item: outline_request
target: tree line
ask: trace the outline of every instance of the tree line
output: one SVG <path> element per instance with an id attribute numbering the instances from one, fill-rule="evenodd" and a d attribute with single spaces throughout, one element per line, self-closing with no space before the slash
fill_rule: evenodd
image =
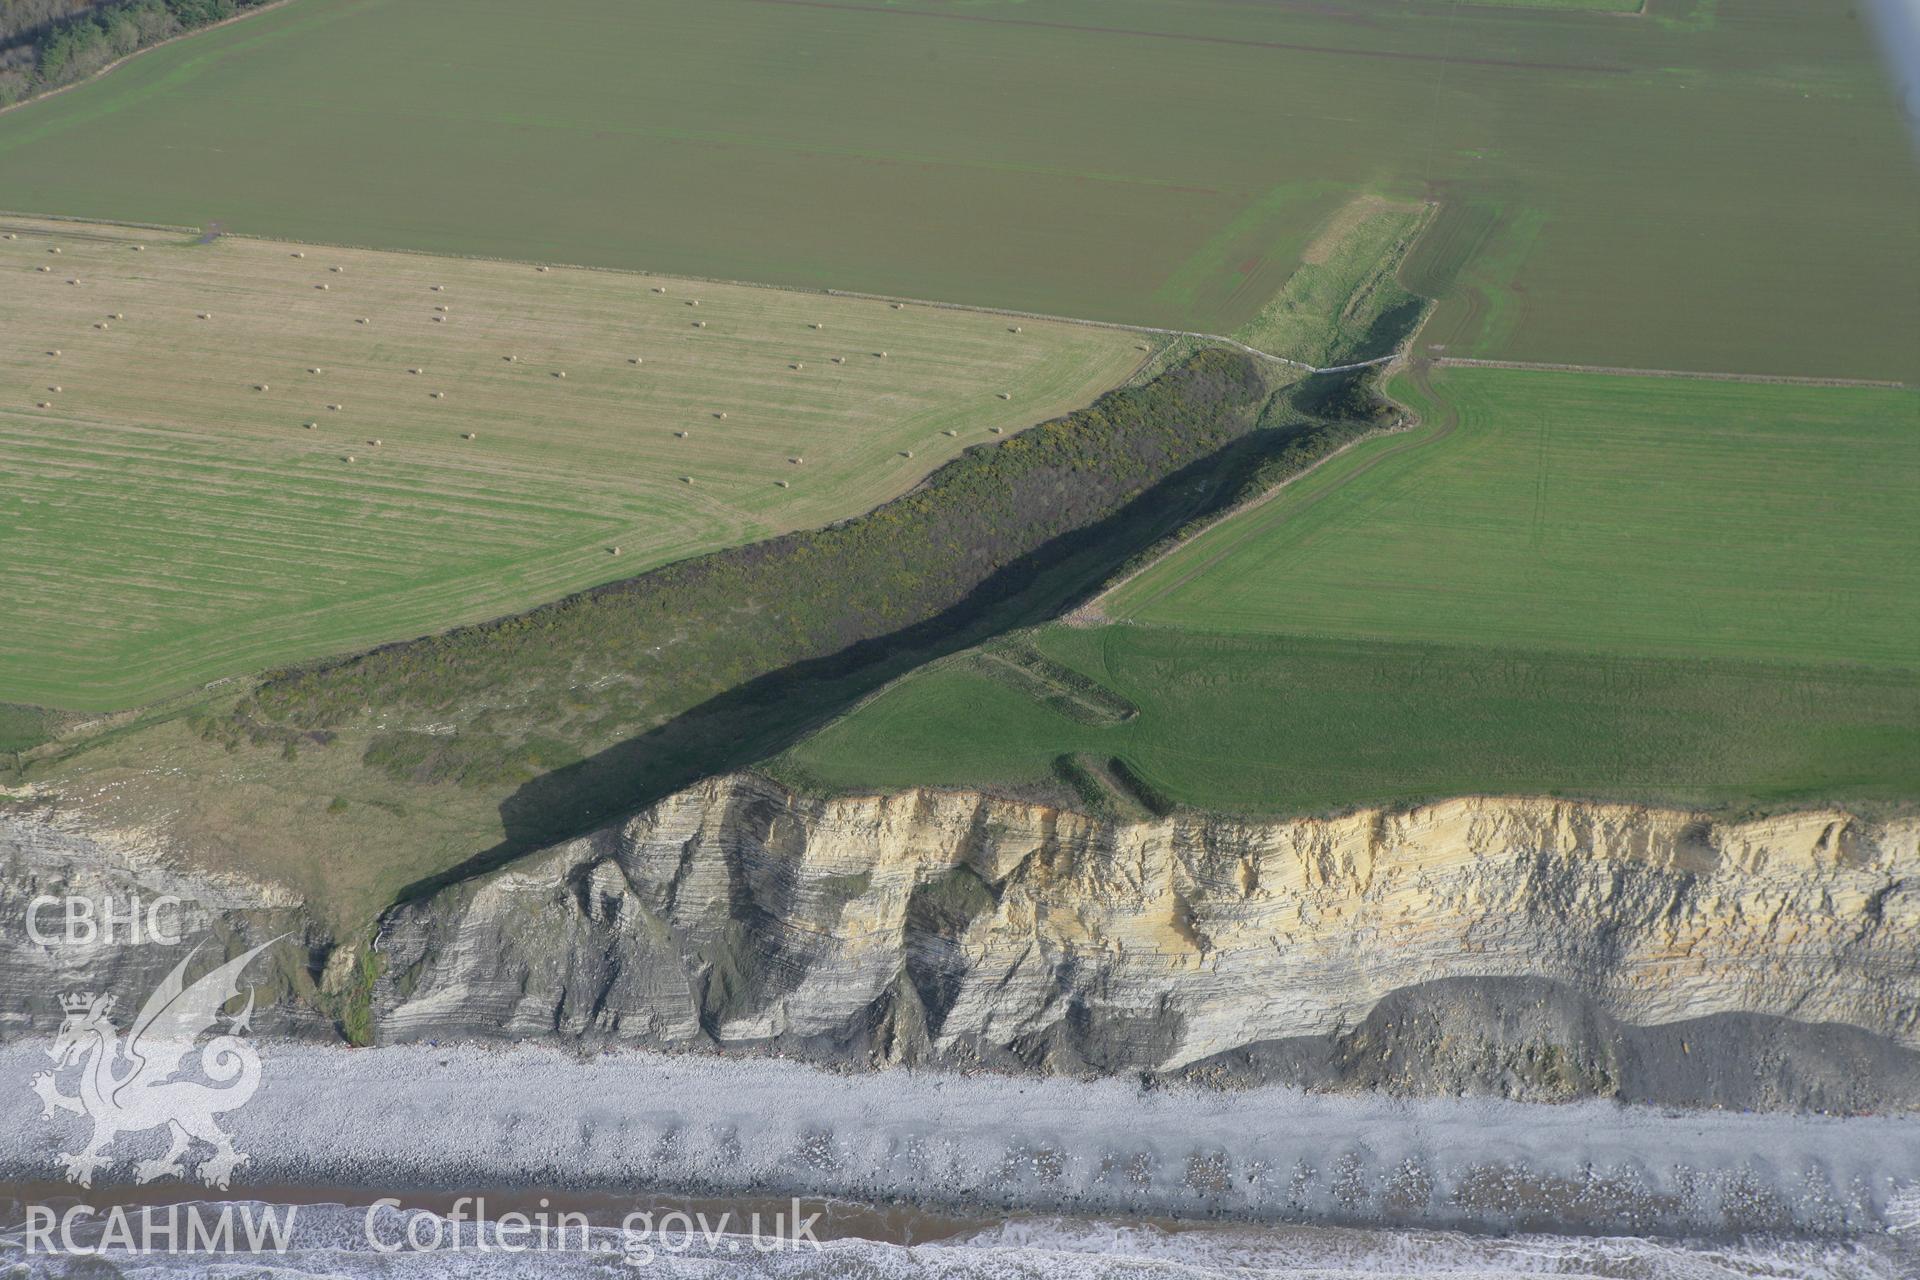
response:
<path id="1" fill-rule="evenodd" d="M 182 33 L 228 18 L 267 0 L 115 0 L 109 4 L 89 0 L 0 0 L 0 107 L 62 87 L 89 76 L 119 58 Z"/>

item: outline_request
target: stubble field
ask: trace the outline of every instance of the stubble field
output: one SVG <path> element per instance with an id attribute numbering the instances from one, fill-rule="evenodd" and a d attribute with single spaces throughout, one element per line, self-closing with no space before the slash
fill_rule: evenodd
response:
<path id="1" fill-rule="evenodd" d="M 355 251 L 9 218 L 0 251 L 0 599 L 0 701 L 99 710 L 131 705 L 201 681 L 491 617 L 687 555 L 854 515 L 904 490 L 959 450 L 1088 403 L 1146 357 L 1135 334 L 996 316 L 633 275 Z"/>

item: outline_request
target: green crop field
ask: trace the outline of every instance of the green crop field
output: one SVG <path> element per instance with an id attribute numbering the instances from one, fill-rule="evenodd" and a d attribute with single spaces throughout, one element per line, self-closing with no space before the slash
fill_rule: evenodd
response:
<path id="1" fill-rule="evenodd" d="M 1637 653 L 1913 664 L 1920 654 L 1920 394 L 1905 391 L 1451 368 L 1434 372 L 1427 431 L 1440 438 L 1414 449 L 1399 438 L 1368 443 L 1260 509 L 1220 524 L 1117 591 L 1104 607 L 1112 617 L 1225 632 L 1310 634 Z M 1376 467 L 1373 454 L 1396 450 Z"/>
<path id="2" fill-rule="evenodd" d="M 1920 766 L 1920 685 L 1911 670 L 1632 657 L 1291 636 L 1220 636 L 1174 628 L 1053 626 L 1032 636 L 1041 652 L 1134 703 L 1139 714 L 1122 724 L 1091 724 L 1049 708 L 1021 687 L 969 663 L 938 664 L 916 673 L 772 762 L 773 772 L 802 785 L 857 792 L 925 785 L 1027 790 L 1060 799 L 1055 762 L 1063 754 L 1098 762 L 1116 758 L 1169 802 L 1217 812 L 1292 816 L 1469 794 L 1551 794 L 1739 809 L 1829 801 L 1864 806 L 1910 801 Z"/>
<path id="3" fill-rule="evenodd" d="M 1147 358 L 1135 334 L 996 316 L 643 276 L 336 249 L 0 218 L 0 400 L 0 701 L 99 710 L 132 705 L 203 681 L 499 615 L 681 557 L 857 514 L 905 490 L 962 448 L 1084 405 Z"/>
<path id="4" fill-rule="evenodd" d="M 949 661 L 917 673 L 787 753 L 774 768 L 810 785 L 854 789 L 918 784 L 1052 787 L 1059 757 L 1116 759 L 1169 802 L 1242 813 L 1310 812 L 1476 791 L 1544 792 L 1736 807 L 1830 800 L 1869 804 L 1909 798 L 1920 762 L 1920 395 L 1903 391 L 1453 368 L 1400 389 L 1427 417 L 1419 430 L 1371 440 L 1181 546 L 1100 602 L 1113 626 L 1044 628 L 1033 640 L 1042 653 L 1139 709 L 1119 724 L 1068 714 L 991 662 Z"/>
<path id="5" fill-rule="evenodd" d="M 1443 204 L 1442 242 L 1412 265 L 1445 299 L 1425 336 L 1456 356 L 1909 380 L 1920 366 L 1912 336 L 1920 326 L 1920 176 L 1862 24 L 1843 4 L 1785 0 L 1660 0 L 1641 18 L 1578 8 L 1358 0 L 1282 6 L 1210 0 L 820 0 L 553 0 L 292 0 L 286 5 L 143 55 L 95 82 L 0 115 L 0 203 L 35 212 L 226 226 L 251 234 L 858 289 L 1226 333 L 1254 319 L 1335 214 L 1358 195 Z"/>

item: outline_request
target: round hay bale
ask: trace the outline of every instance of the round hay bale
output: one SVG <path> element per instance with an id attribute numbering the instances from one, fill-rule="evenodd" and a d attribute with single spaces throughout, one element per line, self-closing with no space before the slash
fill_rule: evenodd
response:
<path id="1" fill-rule="evenodd" d="M 708 323 L 702 320 L 693 322 L 693 327 L 698 328 L 706 328 Z"/>
<path id="2" fill-rule="evenodd" d="M 366 317 L 362 317 L 357 320 L 358 325 L 370 325 L 370 318 Z"/>
<path id="3" fill-rule="evenodd" d="M 316 421 L 307 421 L 302 424 L 304 429 L 314 429 L 318 426 Z"/>
<path id="4" fill-rule="evenodd" d="M 371 446 L 376 447 L 380 446 L 383 440 L 376 438 L 373 439 L 369 439 L 367 443 Z"/>
<path id="5" fill-rule="evenodd" d="M 340 403 L 331 403 L 327 405 L 328 410 L 333 411 L 341 411 L 343 407 Z"/>
<path id="6" fill-rule="evenodd" d="M 106 330 L 110 328 L 109 322 L 102 321 L 96 323 L 94 327 L 99 330 Z"/>
<path id="7" fill-rule="evenodd" d="M 260 383 L 262 384 L 255 384 L 256 391 L 265 392 L 270 390 L 270 384 Z"/>
<path id="8" fill-rule="evenodd" d="M 344 461 L 348 463 L 353 463 L 357 460 L 355 455 L 344 455 Z"/>
<path id="9" fill-rule="evenodd" d="M 912 459 L 914 456 L 913 450 L 905 450 L 901 451 L 901 457 L 908 459 Z"/>
<path id="10" fill-rule="evenodd" d="M 445 286 L 440 284 L 435 284 L 430 286 L 430 290 L 436 292 L 442 292 L 445 290 Z"/>
<path id="11" fill-rule="evenodd" d="M 443 315 L 435 315 L 431 318 L 436 322 L 444 322 L 448 318 Z"/>
<path id="12" fill-rule="evenodd" d="M 690 485 L 694 483 L 692 476 L 682 476 L 678 479 L 683 483 Z"/>
<path id="13" fill-rule="evenodd" d="M 884 349 L 875 353 L 877 358 L 887 358 L 888 354 Z"/>
<path id="14" fill-rule="evenodd" d="M 621 552 L 621 547 L 617 546 L 609 546 L 607 549 L 609 555 L 618 556 Z"/>
<path id="15" fill-rule="evenodd" d="M 790 482 L 785 480 L 776 481 L 776 486 L 785 489 L 790 488 Z"/>
<path id="16" fill-rule="evenodd" d="M 51 267 L 46 265 L 42 265 L 37 268 L 38 271 L 45 273 L 51 271 Z"/>
<path id="17" fill-rule="evenodd" d="M 700 300 L 696 298 L 687 300 L 687 305 L 691 307 L 698 307 L 700 304 Z"/>
<path id="18" fill-rule="evenodd" d="M 471 432 L 463 432 L 461 438 L 470 441 L 475 439 L 476 437 L 475 433 Z"/>
<path id="19" fill-rule="evenodd" d="M 791 465 L 803 465 L 804 461 L 803 457 L 799 456 L 791 456 L 788 460 Z"/>
<path id="20" fill-rule="evenodd" d="M 947 429 L 943 431 L 943 435 L 950 437 L 956 437 L 958 433 L 952 429 Z"/>
<path id="21" fill-rule="evenodd" d="M 290 256 L 296 259 L 304 259 L 304 252 L 298 251 L 293 251 Z"/>
<path id="22" fill-rule="evenodd" d="M 892 309 L 898 310 L 903 308 L 904 304 L 899 302 L 891 303 Z"/>
<path id="23" fill-rule="evenodd" d="M 124 313 L 116 312 L 110 314 L 109 319 L 117 321 L 124 320 L 125 318 Z"/>
<path id="24" fill-rule="evenodd" d="M 727 419 L 728 415 L 727 411 L 719 411 L 714 414 L 717 419 L 723 420 Z"/>
<path id="25" fill-rule="evenodd" d="M 545 273 L 549 271 L 548 267 L 543 265 L 536 267 L 536 271 L 540 273 Z"/>
<path id="26" fill-rule="evenodd" d="M 431 394 L 432 398 L 439 400 L 446 398 L 446 392 L 442 391 L 436 391 Z"/>
<path id="27" fill-rule="evenodd" d="M 444 305 L 436 305 L 435 310 L 440 313 L 447 313 L 450 309 Z"/>
<path id="28" fill-rule="evenodd" d="M 1022 332 L 1022 327 L 1017 325 L 1010 327 L 1009 331 L 1014 334 L 1018 334 Z"/>
<path id="29" fill-rule="evenodd" d="M 1010 393 L 1002 392 L 998 394 L 998 398 L 1002 400 L 1010 400 Z"/>
<path id="30" fill-rule="evenodd" d="M 62 393 L 63 387 L 59 385 L 54 385 L 49 387 L 48 386 L 48 391 L 54 393 Z"/>
<path id="31" fill-rule="evenodd" d="M 562 370 L 554 371 L 553 376 L 559 379 L 565 379 L 567 375 L 566 371 Z"/>
<path id="32" fill-rule="evenodd" d="M 839 364 L 845 364 L 845 358 L 840 356 L 831 357 L 832 363 Z"/>
<path id="33" fill-rule="evenodd" d="M 309 367 L 307 371 L 311 374 L 317 375 L 323 372 L 322 367 Z"/>
<path id="34" fill-rule="evenodd" d="M 344 267 L 342 266 L 336 265 L 329 268 L 334 273 L 344 273 Z"/>
<path id="35" fill-rule="evenodd" d="M 76 286 L 80 284 L 80 280 L 77 278 L 70 278 L 66 281 L 69 285 Z"/>
<path id="36" fill-rule="evenodd" d="M 795 362 L 790 365 L 791 369 L 798 371 L 804 369 L 804 364 L 801 362 Z"/>
<path id="37" fill-rule="evenodd" d="M 989 428 L 990 433 L 997 435 L 1003 433 L 1003 427 L 995 426 Z"/>
<path id="38" fill-rule="evenodd" d="M 822 324 L 816 322 L 809 324 L 809 328 L 817 331 L 823 328 Z"/>
<path id="39" fill-rule="evenodd" d="M 201 312 L 197 314 L 197 318 L 204 321 L 212 318 L 212 312 Z"/>
<path id="40" fill-rule="evenodd" d="M 667 293 L 667 289 L 663 286 L 655 286 L 652 291 L 658 294 L 663 294 Z"/>
<path id="41" fill-rule="evenodd" d="M 62 350 L 57 348 L 49 350 L 49 355 L 56 357 L 62 355 Z"/>
<path id="42" fill-rule="evenodd" d="M 326 291 L 330 290 L 330 284 L 324 283 L 325 282 L 314 285 L 316 289 L 322 291 Z"/>
<path id="43" fill-rule="evenodd" d="M 37 406 L 41 409 L 48 409 L 52 408 L 51 402 L 45 401 L 40 401 Z"/>
<path id="44" fill-rule="evenodd" d="M 131 247 L 133 252 L 143 252 L 146 247 L 142 244 L 136 244 Z"/>
<path id="45" fill-rule="evenodd" d="M 688 438 L 689 434 L 686 430 L 674 431 L 675 438 L 684 439 Z"/>
<path id="46" fill-rule="evenodd" d="M 630 364 L 637 365 L 641 365 L 643 361 L 642 357 L 634 356 L 629 359 Z"/>
<path id="47" fill-rule="evenodd" d="M 62 249 L 59 247 L 51 247 L 48 252 L 54 255 L 58 255 L 62 254 Z"/>

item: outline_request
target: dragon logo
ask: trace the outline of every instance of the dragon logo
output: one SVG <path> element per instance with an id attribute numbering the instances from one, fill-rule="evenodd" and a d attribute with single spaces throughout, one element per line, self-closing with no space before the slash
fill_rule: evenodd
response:
<path id="1" fill-rule="evenodd" d="M 122 1135 L 166 1127 L 171 1143 L 163 1156 L 137 1163 L 134 1173 L 140 1184 L 165 1176 L 186 1177 L 181 1159 L 196 1138 L 215 1149 L 200 1165 L 197 1176 L 210 1187 L 227 1189 L 234 1169 L 247 1161 L 215 1118 L 243 1106 L 256 1092 L 262 1071 L 256 1051 L 241 1035 L 249 1029 L 254 1005 L 251 989 L 242 1013 L 226 1018 L 227 1031 L 198 1046 L 195 1040 L 223 1019 L 222 1006 L 239 995 L 239 977 L 253 959 L 275 943 L 255 947 L 187 985 L 184 974 L 198 947 L 177 965 L 143 1005 L 124 1041 L 110 1019 L 114 998 L 85 992 L 61 997 L 66 1016 L 49 1054 L 57 1064 L 55 1071 L 38 1073 L 32 1081 L 48 1119 L 59 1109 L 93 1119 L 93 1136 L 81 1152 L 61 1155 L 67 1179 L 88 1188 L 96 1169 L 113 1162 L 102 1154 Z M 79 1068 L 79 1094 L 60 1093 L 57 1072 Z M 182 1076 L 183 1061 L 197 1052 L 198 1074 L 211 1084 Z"/>

